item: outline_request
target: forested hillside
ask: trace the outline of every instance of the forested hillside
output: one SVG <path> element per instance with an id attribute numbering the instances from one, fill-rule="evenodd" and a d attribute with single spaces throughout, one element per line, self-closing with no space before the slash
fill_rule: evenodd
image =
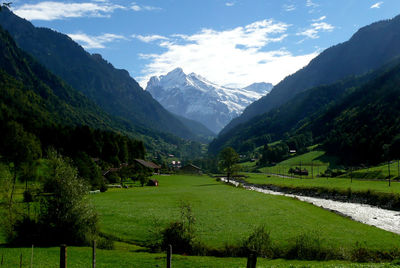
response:
<path id="1" fill-rule="evenodd" d="M 127 120 L 145 135 L 151 135 L 154 130 L 161 132 L 170 133 L 186 139 L 196 139 L 196 135 L 191 132 L 185 125 L 166 110 L 136 83 L 126 70 L 120 70 L 115 68 L 98 54 L 90 54 L 67 36 L 46 28 L 36 28 L 29 22 L 20 18 L 5 8 L 0 13 L 0 25 L 12 35 L 19 47 L 35 57 L 38 61 L 73 87 L 81 92 L 107 112 Z"/>
<path id="2" fill-rule="evenodd" d="M 309 63 L 306 67 L 287 77 L 274 87 L 269 94 L 247 107 L 241 116 L 233 120 L 220 134 L 226 134 L 236 126 L 249 120 L 255 116 L 265 113 L 284 104 L 301 92 L 310 88 L 321 85 L 327 85 L 351 75 L 361 75 L 367 72 L 378 68 L 396 57 L 400 55 L 400 15 L 390 20 L 380 21 L 364 27 L 357 31 L 350 40 L 327 49 Z"/>
<path id="3" fill-rule="evenodd" d="M 400 61 L 397 59 L 377 70 L 361 76 L 352 76 L 329 85 L 319 86 L 305 91 L 298 94 L 291 100 L 281 106 L 261 115 L 256 116 L 247 122 L 240 125 L 229 132 L 218 136 L 209 146 L 209 150 L 212 154 L 216 154 L 222 148 L 226 146 L 232 146 L 242 153 L 250 151 L 269 142 L 279 140 L 301 128 L 307 123 L 318 117 L 338 101 L 347 96 L 352 89 L 378 77 L 394 66 L 396 66 Z"/>

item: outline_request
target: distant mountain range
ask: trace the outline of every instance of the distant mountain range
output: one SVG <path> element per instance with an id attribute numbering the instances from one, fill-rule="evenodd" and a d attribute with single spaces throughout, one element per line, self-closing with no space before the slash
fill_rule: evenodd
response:
<path id="1" fill-rule="evenodd" d="M 260 115 L 280 106 L 293 98 L 299 93 L 316 86 L 329 84 L 351 75 L 360 75 L 377 68 L 388 62 L 400 54 L 400 16 L 393 18 L 394 19 L 377 22 L 359 29 L 348 41 L 328 48 L 310 62 L 306 67 L 287 77 L 275 86 L 271 92 L 266 96 L 248 106 L 244 111 L 241 116 L 231 121 L 221 132 L 225 134 L 235 127 L 246 122 L 255 116 Z"/>
<path id="2" fill-rule="evenodd" d="M 185 74 L 180 67 L 164 75 L 157 77 L 152 77 L 147 84 L 146 90 L 169 111 L 175 114 L 200 122 L 215 133 L 217 133 L 234 118 L 240 115 L 245 108 L 254 101 L 269 93 L 273 84 L 265 83 L 256 83 L 244 88 L 231 88 L 218 85 L 209 81 L 205 78 L 193 73 Z"/>
<path id="3" fill-rule="evenodd" d="M 126 70 L 120 70 L 115 68 L 98 54 L 90 54 L 66 35 L 54 31 L 50 29 L 34 27 L 30 22 L 15 15 L 5 7 L 0 14 L 0 25 L 10 33 L 20 48 L 27 52 L 52 72 L 60 77 L 75 89 L 81 92 L 108 113 L 114 116 L 122 118 L 131 124 L 136 132 L 150 136 L 152 132 L 169 133 L 185 139 L 201 140 L 197 134 L 192 131 L 184 123 L 162 107 L 150 94 L 142 89 Z"/>

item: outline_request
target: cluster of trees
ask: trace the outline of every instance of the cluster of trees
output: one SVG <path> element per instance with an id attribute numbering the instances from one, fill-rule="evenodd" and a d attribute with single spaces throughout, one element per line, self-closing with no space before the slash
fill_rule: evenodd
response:
<path id="1" fill-rule="evenodd" d="M 87 196 L 89 189 L 89 185 L 83 180 L 79 178 L 77 169 L 73 167 L 71 161 L 62 157 L 54 151 L 49 151 L 47 160 L 48 170 L 43 176 L 39 188 L 29 194 L 24 194 L 24 198 L 23 202 L 16 202 L 14 194 L 16 181 L 12 171 L 4 164 L 0 166 L 0 186 L 1 191 L 0 200 L 4 209 L 0 210 L 2 213 L 1 222 L 5 232 L 7 240 L 10 244 L 21 245 L 58 245 L 61 243 L 66 243 L 72 245 L 80 245 L 87 244 L 98 235 L 98 218 L 94 209 L 87 200 Z M 36 208 L 31 212 L 31 206 Z"/>
<path id="2" fill-rule="evenodd" d="M 286 159 L 290 156 L 290 150 L 294 150 L 298 153 L 304 153 L 307 151 L 307 147 L 313 144 L 312 133 L 308 132 L 304 134 L 300 134 L 293 136 L 287 136 L 286 140 L 277 143 L 272 145 L 265 144 L 263 148 L 261 157 L 258 163 L 259 166 L 263 166 L 271 164 L 280 162 Z"/>
<path id="3" fill-rule="evenodd" d="M 104 183 L 101 170 L 105 170 L 111 167 L 118 167 L 122 163 L 133 163 L 134 159 L 141 158 L 143 159 L 145 155 L 145 148 L 143 142 L 109 131 L 95 130 L 86 126 L 78 127 L 44 127 L 41 129 L 35 129 L 36 135 L 26 130 L 22 125 L 14 121 L 2 122 L 0 124 L 0 154 L 2 157 L 2 161 L 13 164 L 16 170 L 15 174 L 24 166 L 32 166 L 35 160 L 41 157 L 43 153 L 49 148 L 53 148 L 60 152 L 62 155 L 70 157 L 73 161 L 74 166 L 78 167 L 79 176 L 85 179 L 94 188 L 100 188 Z"/>

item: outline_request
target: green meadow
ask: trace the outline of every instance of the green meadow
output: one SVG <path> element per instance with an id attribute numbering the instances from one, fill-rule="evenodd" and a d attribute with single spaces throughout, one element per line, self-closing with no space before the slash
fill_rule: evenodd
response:
<path id="1" fill-rule="evenodd" d="M 250 183 L 255 184 L 269 184 L 279 186 L 302 187 L 317 187 L 331 189 L 346 190 L 350 188 L 353 191 L 367 191 L 369 190 L 377 192 L 388 193 L 400 193 L 400 183 L 397 181 L 392 181 L 390 188 L 387 180 L 364 180 L 345 178 L 323 178 L 321 177 L 312 179 L 310 178 L 284 178 L 266 174 L 254 173 L 247 173 L 244 175 L 248 176 L 245 180 Z"/>
<path id="2" fill-rule="evenodd" d="M 304 234 L 318 235 L 325 246 L 337 249 L 351 249 L 357 241 L 371 250 L 390 250 L 396 248 L 400 245 L 400 236 L 369 226 L 359 223 L 306 203 L 287 197 L 267 195 L 230 186 L 206 176 L 156 176 L 160 183 L 160 187 L 137 187 L 126 189 L 114 189 L 104 193 L 92 196 L 93 202 L 100 215 L 101 230 L 107 235 L 118 238 L 120 240 L 143 245 L 152 238 L 151 232 L 179 218 L 179 206 L 181 202 L 186 202 L 191 204 L 196 221 L 196 232 L 198 239 L 211 248 L 222 248 L 226 244 L 235 244 L 247 237 L 256 226 L 265 225 L 270 232 L 273 243 L 281 247 L 286 247 L 298 236 Z"/>
<path id="3" fill-rule="evenodd" d="M 103 268 L 125 268 L 138 267 L 143 268 L 166 267 L 166 255 L 162 253 L 155 253 L 137 252 L 126 250 L 101 250 L 97 249 L 96 267 Z M 246 258 L 226 258 L 191 256 L 173 255 L 172 260 L 172 266 L 179 268 L 191 267 L 196 268 L 212 267 L 213 268 L 241 268 L 246 267 Z M 322 262 L 314 261 L 308 261 L 284 260 L 280 259 L 274 260 L 270 260 L 258 258 L 257 267 L 274 267 L 278 268 L 289 267 L 314 267 L 318 268 L 327 267 L 393 267 L 395 266 L 388 264 L 360 264 L 341 261 L 326 261 Z M 31 248 L 0 248 L 0 258 L 3 258 L 3 263 L 0 267 L 19 267 L 20 261 L 20 256 L 22 253 L 22 267 L 30 267 L 31 261 Z M 55 247 L 49 248 L 34 248 L 33 267 L 38 268 L 55 268 L 59 267 L 59 248 Z M 91 248 L 83 247 L 68 247 L 67 251 L 68 257 L 68 268 L 74 268 L 91 267 Z"/>
<path id="4" fill-rule="evenodd" d="M 297 167 L 308 170 L 309 174 L 307 177 L 309 178 L 318 176 L 323 173 L 329 168 L 331 169 L 342 168 L 336 164 L 337 159 L 333 157 L 327 156 L 324 151 L 316 150 L 301 155 L 295 156 L 276 164 L 276 165 L 269 167 L 264 167 L 259 169 L 261 172 L 268 173 L 289 175 L 289 169 Z"/>
<path id="5" fill-rule="evenodd" d="M 122 242 L 117 242 L 114 250 L 97 250 L 97 267 L 165 267 L 166 263 L 165 253 L 149 253 L 143 246 L 153 238 L 152 234 L 180 217 L 180 203 L 185 202 L 191 205 L 196 221 L 195 229 L 198 239 L 210 248 L 221 249 L 227 244 L 237 244 L 249 235 L 256 226 L 265 225 L 270 233 L 273 244 L 281 248 L 286 248 L 298 237 L 305 234 L 318 236 L 323 246 L 338 251 L 351 251 L 357 242 L 367 249 L 385 252 L 398 248 L 400 244 L 400 236 L 356 222 L 312 205 L 291 198 L 267 195 L 230 186 L 207 176 L 170 175 L 172 176 L 154 176 L 160 183 L 160 187 L 142 187 L 138 186 L 127 189 L 111 189 L 107 192 L 90 196 L 100 216 L 100 224 L 102 233 Z M 214 257 L 173 255 L 173 267 L 246 267 L 246 258 L 222 258 Z M 330 261 L 270 260 L 259 258 L 257 267 L 389 267 L 389 264 L 360 264 L 341 261 Z M 0 256 L 4 261 L 3 267 L 18 267 L 20 253 L 23 255 L 23 268 L 30 265 L 31 248 L 10 248 L 0 245 Z M 59 257 L 59 247 L 34 248 L 34 267 L 58 267 Z M 87 247 L 68 247 L 68 267 L 90 267 L 91 249 Z M 262 175 L 252 175 L 251 179 Z M 0 237 L 4 244 L 4 237 Z"/>

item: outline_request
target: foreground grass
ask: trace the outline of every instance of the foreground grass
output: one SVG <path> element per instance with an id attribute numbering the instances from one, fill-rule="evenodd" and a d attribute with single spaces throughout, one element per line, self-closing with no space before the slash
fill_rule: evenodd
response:
<path id="1" fill-rule="evenodd" d="M 96 267 L 111 267 L 115 268 L 136 267 L 147 268 L 162 267 L 166 267 L 166 258 L 165 254 L 158 253 L 132 252 L 124 250 L 101 250 L 97 249 Z M 172 267 L 191 267 L 195 268 L 199 267 L 233 267 L 246 267 L 246 258 L 227 258 L 205 257 L 190 256 L 172 255 Z M 315 261 L 273 260 L 258 258 L 257 267 L 355 267 L 395 267 L 388 264 L 359 264 L 340 261 L 329 261 L 319 262 Z M 2 256 L 4 262 L 2 267 L 19 267 L 20 256 L 21 252 L 23 257 L 22 267 L 29 267 L 31 260 L 31 248 L 0 248 L 0 259 Z M 50 248 L 34 248 L 33 267 L 40 268 L 58 267 L 59 263 L 59 248 L 52 247 Z M 72 268 L 91 267 L 91 248 L 83 247 L 69 247 L 67 252 L 68 256 L 68 267 Z"/>
<path id="2" fill-rule="evenodd" d="M 191 204 L 197 221 L 196 226 L 198 238 L 209 247 L 221 248 L 226 244 L 236 244 L 241 240 L 248 236 L 255 226 L 265 224 L 270 231 L 272 242 L 281 247 L 286 247 L 292 242 L 294 238 L 302 234 L 312 234 L 320 237 L 324 245 L 339 250 L 352 249 L 357 241 L 369 249 L 387 251 L 396 248 L 400 245 L 400 237 L 391 233 L 347 219 L 312 205 L 289 198 L 280 196 L 272 196 L 237 188 L 220 183 L 206 176 L 156 176 L 160 183 L 160 187 L 138 187 L 127 189 L 114 189 L 102 194 L 91 196 L 100 215 L 101 230 L 105 233 L 123 240 L 144 244 L 151 238 L 150 232 L 179 218 L 179 204 L 183 199 Z"/>
<path id="3" fill-rule="evenodd" d="M 353 179 L 352 182 L 350 178 L 317 178 L 311 179 L 289 178 L 285 178 L 254 173 L 246 173 L 249 177 L 245 179 L 250 183 L 257 184 L 270 184 L 279 186 L 302 187 L 318 187 L 332 189 L 346 190 L 350 188 L 353 191 L 365 191 L 369 190 L 377 192 L 388 193 L 400 193 L 400 183 L 396 181 L 392 181 L 390 188 L 387 181 L 377 180 L 363 180 Z"/>

